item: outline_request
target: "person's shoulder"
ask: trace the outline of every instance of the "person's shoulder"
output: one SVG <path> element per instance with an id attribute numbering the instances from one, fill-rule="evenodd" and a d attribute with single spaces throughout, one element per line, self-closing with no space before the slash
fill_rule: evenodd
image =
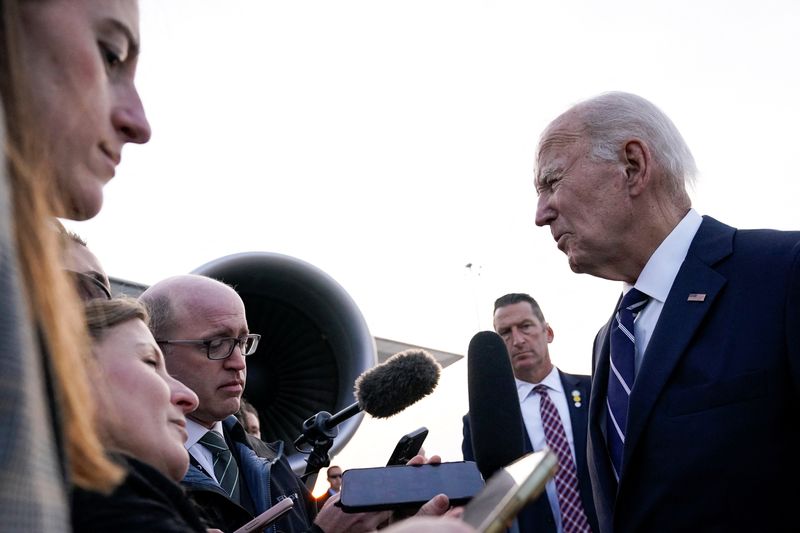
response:
<path id="1" fill-rule="evenodd" d="M 128 472 L 122 483 L 110 494 L 104 494 L 78 489 L 73 490 L 72 503 L 72 523 L 73 531 L 86 531 L 113 530 L 118 533 L 129 531 L 204 531 L 205 529 L 195 512 L 189 509 L 190 504 L 181 488 L 150 465 L 126 456 L 114 457 L 115 461 L 126 466 Z"/>
<path id="2" fill-rule="evenodd" d="M 730 237 L 736 246 L 773 247 L 777 245 L 784 245 L 792 248 L 800 243 L 800 230 L 783 230 L 767 228 L 747 229 L 733 227 L 706 215 L 694 240 L 701 240 L 709 237 L 717 240 L 721 238 L 726 239 Z"/>
<path id="3" fill-rule="evenodd" d="M 591 376 L 583 374 L 573 374 L 565 372 L 560 369 L 558 369 L 559 374 L 563 385 L 567 387 L 576 387 L 574 386 L 591 387 Z"/>

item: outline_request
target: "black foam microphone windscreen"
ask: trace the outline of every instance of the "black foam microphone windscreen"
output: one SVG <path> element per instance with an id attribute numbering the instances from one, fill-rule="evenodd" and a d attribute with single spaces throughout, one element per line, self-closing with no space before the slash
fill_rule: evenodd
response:
<path id="1" fill-rule="evenodd" d="M 506 346 L 500 336 L 490 330 L 476 333 L 469 345 L 467 359 L 469 414 L 472 446 L 476 464 L 486 480 L 497 470 L 516 460 L 524 454 L 524 426 L 513 371 Z"/>
<path id="2" fill-rule="evenodd" d="M 360 409 L 377 418 L 384 418 L 394 415 L 431 393 L 437 385 L 441 370 L 439 363 L 427 351 L 411 349 L 394 354 L 383 363 L 368 370 L 358 377 L 355 382 L 355 395 Z"/>

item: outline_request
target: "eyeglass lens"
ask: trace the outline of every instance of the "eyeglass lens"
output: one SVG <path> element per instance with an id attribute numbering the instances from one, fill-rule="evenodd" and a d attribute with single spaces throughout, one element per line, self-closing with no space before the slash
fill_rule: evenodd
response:
<path id="1" fill-rule="evenodd" d="M 239 339 L 233 338 L 224 338 L 211 340 L 208 345 L 208 354 L 211 359 L 219 359 L 228 358 L 238 343 L 243 356 L 250 355 L 256 350 L 258 337 L 253 335 L 249 335 Z"/>
<path id="2" fill-rule="evenodd" d="M 96 299 L 111 299 L 111 294 L 109 288 L 99 280 L 90 275 L 79 272 L 71 272 L 76 282 L 76 288 L 81 299 L 85 301 Z"/>

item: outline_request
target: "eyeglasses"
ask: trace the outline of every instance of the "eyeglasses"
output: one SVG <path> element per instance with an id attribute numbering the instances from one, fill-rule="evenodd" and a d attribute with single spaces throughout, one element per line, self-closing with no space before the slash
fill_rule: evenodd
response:
<path id="1" fill-rule="evenodd" d="M 247 356 L 252 354 L 256 351 L 261 336 L 258 334 L 249 334 L 238 337 L 220 337 L 211 339 L 191 340 L 180 339 L 174 340 L 157 340 L 158 344 L 199 345 L 204 346 L 207 358 L 213 360 L 220 360 L 228 358 L 233 352 L 234 348 L 238 345 L 243 356 Z"/>
<path id="2" fill-rule="evenodd" d="M 95 299 L 104 299 L 108 300 L 112 299 L 110 288 L 101 280 L 91 275 L 86 273 L 68 270 L 67 272 L 75 278 L 76 288 L 80 297 L 83 301 L 87 301 Z"/>

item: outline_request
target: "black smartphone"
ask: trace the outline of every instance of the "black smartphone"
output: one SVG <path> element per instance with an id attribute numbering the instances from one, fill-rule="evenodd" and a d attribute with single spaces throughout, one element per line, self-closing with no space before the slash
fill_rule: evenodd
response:
<path id="1" fill-rule="evenodd" d="M 451 505 L 462 505 L 483 488 L 484 483 L 475 463 L 470 461 L 410 466 L 394 466 L 353 469 L 343 472 L 341 495 L 339 504 L 345 512 L 362 512 L 392 509 L 396 510 L 417 508 L 438 494 L 443 493 L 449 497 Z"/>
<path id="2" fill-rule="evenodd" d="M 412 458 L 418 454 L 428 433 L 428 428 L 422 427 L 401 437 L 397 444 L 388 461 L 386 466 L 400 465 L 404 465 Z"/>

